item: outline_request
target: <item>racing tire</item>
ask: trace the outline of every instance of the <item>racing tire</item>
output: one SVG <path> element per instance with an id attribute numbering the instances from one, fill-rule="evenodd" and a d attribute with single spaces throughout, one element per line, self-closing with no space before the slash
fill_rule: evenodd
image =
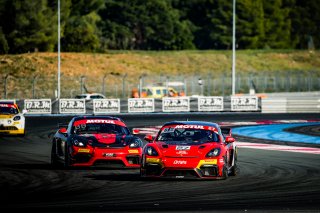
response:
<path id="1" fill-rule="evenodd" d="M 238 173 L 238 168 L 237 164 L 233 164 L 235 165 L 231 167 L 230 171 L 229 176 L 236 176 Z"/>
<path id="2" fill-rule="evenodd" d="M 237 152 L 235 152 L 234 160 L 234 164 L 231 168 L 229 174 L 231 176 L 236 176 L 238 173 L 237 158 Z"/>
<path id="3" fill-rule="evenodd" d="M 66 143 L 65 150 L 65 155 L 64 164 L 64 168 L 67 169 L 71 167 L 72 163 L 71 157 L 70 157 L 68 149 L 68 145 Z"/>
<path id="4" fill-rule="evenodd" d="M 54 142 L 52 143 L 51 156 L 51 166 L 54 168 L 59 168 L 61 166 L 58 160 L 58 158 L 56 152 L 56 142 Z"/>
<path id="5" fill-rule="evenodd" d="M 227 170 L 226 166 L 224 166 L 222 172 L 222 178 L 220 179 L 225 180 L 228 178 L 228 168 Z"/>

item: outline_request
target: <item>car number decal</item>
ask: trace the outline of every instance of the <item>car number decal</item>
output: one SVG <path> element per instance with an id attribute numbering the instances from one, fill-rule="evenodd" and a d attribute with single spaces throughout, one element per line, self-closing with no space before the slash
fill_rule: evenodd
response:
<path id="1" fill-rule="evenodd" d="M 180 145 L 176 146 L 176 150 L 190 150 L 190 147 L 192 146 L 178 146 Z"/>

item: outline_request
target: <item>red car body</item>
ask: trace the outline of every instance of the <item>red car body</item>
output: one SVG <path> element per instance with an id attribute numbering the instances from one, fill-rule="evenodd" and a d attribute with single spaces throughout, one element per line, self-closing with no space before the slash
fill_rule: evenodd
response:
<path id="1" fill-rule="evenodd" d="M 56 166 L 63 165 L 66 167 L 74 167 L 81 166 L 86 167 L 90 166 L 125 168 L 139 168 L 141 159 L 142 149 L 143 143 L 141 139 L 132 135 L 126 125 L 120 118 L 108 116 L 79 116 L 72 119 L 67 126 L 63 126 L 55 133 L 52 141 L 51 158 L 52 165 Z"/>
<path id="2" fill-rule="evenodd" d="M 225 135 L 218 124 L 209 122 L 193 121 L 175 121 L 164 124 L 154 139 L 151 135 L 147 135 L 144 139 L 150 142 L 143 148 L 142 161 L 140 171 L 141 177 L 176 178 L 226 179 L 230 175 L 237 175 L 237 148 L 233 138 L 231 136 L 231 129 L 226 129 L 228 134 Z"/>

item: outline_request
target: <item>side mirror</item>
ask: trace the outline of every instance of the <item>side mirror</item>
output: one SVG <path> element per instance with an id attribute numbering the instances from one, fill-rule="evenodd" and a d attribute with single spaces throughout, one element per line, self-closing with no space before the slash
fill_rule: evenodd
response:
<path id="1" fill-rule="evenodd" d="M 235 141 L 235 139 L 233 137 L 229 136 L 228 135 L 225 139 L 226 144 L 227 143 L 231 143 Z"/>
<path id="2" fill-rule="evenodd" d="M 144 137 L 144 141 L 145 140 L 149 142 L 152 142 L 154 138 L 153 137 L 152 135 L 147 135 Z"/>
<path id="3" fill-rule="evenodd" d="M 63 127 L 62 127 L 60 128 L 59 128 L 58 132 L 62 134 L 67 134 L 67 128 Z"/>

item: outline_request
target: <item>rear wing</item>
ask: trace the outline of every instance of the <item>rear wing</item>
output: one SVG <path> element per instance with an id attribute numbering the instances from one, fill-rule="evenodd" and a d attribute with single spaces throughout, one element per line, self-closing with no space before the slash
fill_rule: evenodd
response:
<path id="1" fill-rule="evenodd" d="M 224 137 L 229 136 L 231 136 L 232 130 L 230 127 L 221 127 L 221 130 Z"/>
<path id="2" fill-rule="evenodd" d="M 2 99 L 0 99 L 0 104 L 16 104 L 16 100 Z"/>
<path id="3" fill-rule="evenodd" d="M 68 123 L 58 123 L 58 127 L 59 129 L 63 127 L 67 128 L 68 127 Z"/>

